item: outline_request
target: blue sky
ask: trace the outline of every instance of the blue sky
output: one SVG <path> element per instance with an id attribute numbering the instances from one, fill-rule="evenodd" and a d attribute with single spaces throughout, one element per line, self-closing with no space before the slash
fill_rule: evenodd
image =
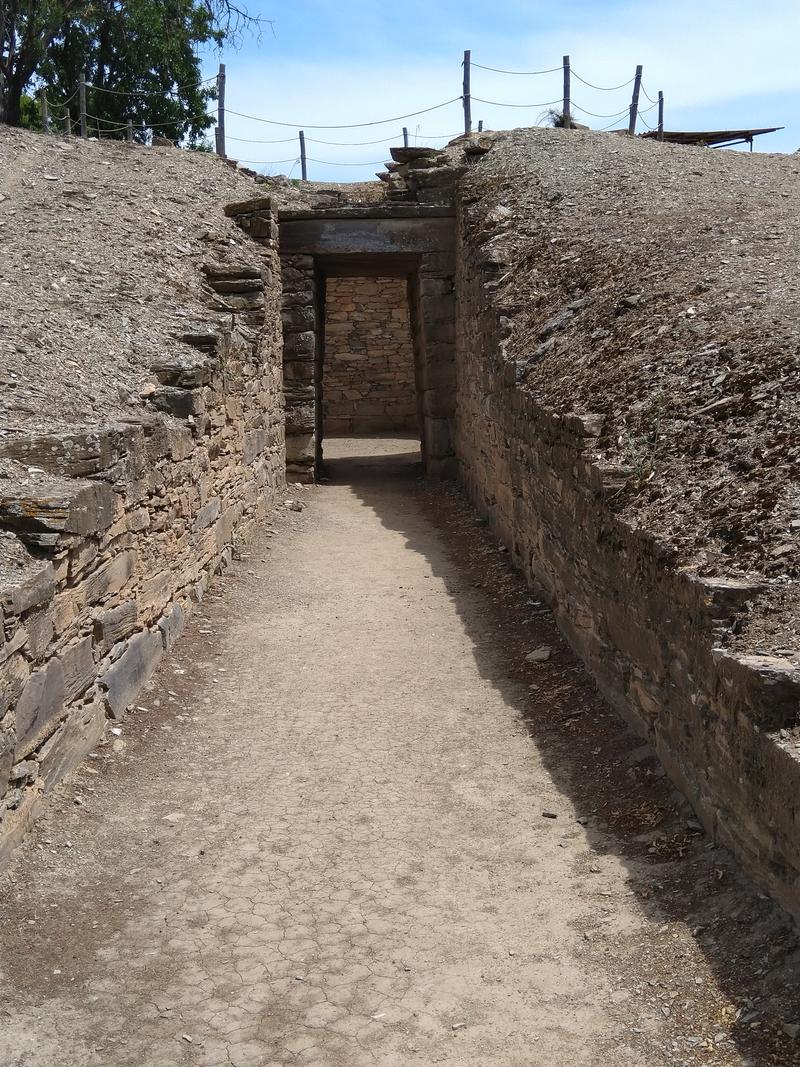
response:
<path id="1" fill-rule="evenodd" d="M 794 122 L 800 111 L 800 2 L 764 0 L 757 4 L 730 0 L 680 0 L 632 3 L 574 0 L 567 6 L 530 0 L 410 0 L 390 4 L 380 0 L 249 0 L 248 10 L 272 21 L 258 40 L 247 39 L 240 49 L 206 55 L 204 73 L 213 74 L 221 57 L 227 65 L 227 106 L 232 111 L 288 125 L 266 123 L 227 114 L 228 154 L 263 172 L 299 174 L 297 130 L 302 123 L 308 139 L 309 177 L 316 180 L 361 180 L 371 177 L 406 124 L 418 143 L 442 144 L 463 127 L 460 101 L 404 121 L 360 128 L 312 129 L 371 122 L 428 108 L 460 95 L 462 51 L 469 47 L 475 64 L 514 70 L 538 70 L 560 66 L 562 54 L 570 53 L 574 73 L 597 85 L 614 86 L 631 79 L 637 62 L 644 64 L 644 87 L 654 100 L 659 89 L 665 93 L 667 129 L 701 129 L 784 125 L 787 129 L 756 142 L 758 151 L 792 152 L 800 146 L 800 127 Z M 473 68 L 472 96 L 498 102 L 537 105 L 517 108 L 473 102 L 473 118 L 494 129 L 537 124 L 544 103 L 561 97 L 561 72 L 522 78 Z M 574 78 L 572 96 L 577 106 L 604 116 L 624 111 L 630 99 L 630 86 L 613 92 L 598 92 Z M 598 129 L 616 120 L 589 117 L 576 110 L 575 116 Z M 643 116 L 654 123 L 653 109 Z"/>

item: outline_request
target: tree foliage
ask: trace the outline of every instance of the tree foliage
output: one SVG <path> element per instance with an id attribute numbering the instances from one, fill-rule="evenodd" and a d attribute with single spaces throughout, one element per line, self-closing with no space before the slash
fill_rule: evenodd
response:
<path id="1" fill-rule="evenodd" d="M 204 45 L 221 46 L 226 40 L 235 43 L 242 33 L 260 22 L 229 0 L 0 0 L 0 121 L 18 125 L 26 122 L 25 91 L 45 87 L 55 123 L 60 124 L 66 105 L 76 118 L 79 78 L 84 71 L 87 81 L 87 110 L 91 132 L 122 135 L 128 119 L 132 120 L 139 140 L 154 134 L 199 145 L 204 142 L 204 132 L 214 121 L 206 114 L 207 102 L 215 96 L 215 83 L 203 84 L 198 49 Z"/>

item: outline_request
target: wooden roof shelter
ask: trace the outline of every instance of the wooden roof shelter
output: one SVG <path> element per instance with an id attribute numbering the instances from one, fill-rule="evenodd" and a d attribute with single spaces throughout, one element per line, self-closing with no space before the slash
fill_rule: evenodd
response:
<path id="1" fill-rule="evenodd" d="M 660 133 L 655 130 L 640 135 L 644 138 L 660 140 L 673 144 L 694 145 L 713 147 L 728 147 L 739 144 L 748 143 L 752 152 L 754 137 L 778 131 L 785 127 L 772 127 L 755 129 L 712 131 L 664 131 Z"/>

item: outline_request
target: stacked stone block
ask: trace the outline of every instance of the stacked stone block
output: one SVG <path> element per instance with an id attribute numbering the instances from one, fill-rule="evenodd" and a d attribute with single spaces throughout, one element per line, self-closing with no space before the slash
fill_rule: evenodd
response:
<path id="1" fill-rule="evenodd" d="M 407 279 L 403 277 L 330 277 L 326 282 L 323 394 L 324 429 L 326 435 L 348 435 L 391 431 L 418 432 L 418 425 L 413 346 L 411 337 Z"/>
<path id="2" fill-rule="evenodd" d="M 591 671 L 609 702 L 653 745 L 673 781 L 690 800 L 709 833 L 732 849 L 750 872 L 795 916 L 800 916 L 800 673 L 792 659 L 762 655 L 742 656 L 724 648 L 738 614 L 759 594 L 758 585 L 744 580 L 704 577 L 677 568 L 672 550 L 642 529 L 632 527 L 613 512 L 613 497 L 630 472 L 594 458 L 602 417 L 551 412 L 537 404 L 520 383 L 520 371 L 504 349 L 515 310 L 496 305 L 497 280 L 510 267 L 496 258 L 487 233 L 485 245 L 467 239 L 467 204 L 461 216 L 456 328 L 457 392 L 456 449 L 462 479 L 472 500 L 542 597 L 552 606 L 559 626 Z"/>
<path id="3" fill-rule="evenodd" d="M 279 281 L 275 249 L 267 242 L 260 265 L 220 261 L 205 265 L 210 306 L 230 324 L 221 329 L 218 314 L 207 330 L 186 336 L 187 357 L 154 365 L 142 415 L 97 430 L 15 436 L 0 443 L 0 462 L 8 475 L 0 481 L 0 860 L 16 844 L 34 816 L 43 796 L 100 741 L 108 720 L 121 718 L 181 632 L 193 602 L 202 598 L 212 574 L 227 563 L 285 485 Z"/>
<path id="4" fill-rule="evenodd" d="M 318 316 L 316 301 L 318 287 L 313 255 L 281 255 L 275 263 L 274 285 L 280 288 L 280 306 L 276 321 L 283 334 L 283 390 L 286 472 L 291 480 L 304 483 L 313 482 L 317 447 L 315 424 L 317 340 Z M 278 248 L 279 228 L 270 197 L 262 197 L 229 205 L 225 211 L 256 242 L 274 251 Z"/>

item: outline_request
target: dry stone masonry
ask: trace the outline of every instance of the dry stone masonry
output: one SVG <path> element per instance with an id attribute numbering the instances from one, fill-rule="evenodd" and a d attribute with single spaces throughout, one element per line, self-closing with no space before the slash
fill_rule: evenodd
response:
<path id="1" fill-rule="evenodd" d="M 407 280 L 403 278 L 334 277 L 327 280 L 326 293 L 323 412 L 325 435 L 347 435 L 388 431 L 418 431 L 418 420 L 413 347 L 411 339 Z"/>
<path id="2" fill-rule="evenodd" d="M 19 841 L 45 795 L 98 743 L 108 720 L 121 720 L 161 659 L 181 633 L 192 603 L 202 598 L 211 575 L 226 564 L 285 484 L 278 274 L 275 246 L 266 238 L 260 267 L 221 259 L 205 265 L 209 307 L 230 315 L 230 327 L 184 336 L 192 356 L 152 366 L 152 381 L 144 390 L 151 414 L 93 431 L 12 436 L 0 444 L 0 460 L 7 476 L 0 481 L 0 860 Z"/>
<path id="3" fill-rule="evenodd" d="M 742 608 L 759 590 L 749 581 L 697 576 L 675 567 L 670 547 L 615 515 L 610 503 L 628 475 L 624 469 L 590 458 L 603 421 L 598 415 L 578 416 L 544 409 L 524 390 L 518 366 L 505 352 L 516 309 L 496 305 L 497 280 L 508 271 L 485 224 L 466 200 L 459 211 L 457 346 L 458 385 L 456 444 L 460 475 L 470 497 L 542 597 L 553 608 L 559 626 L 592 673 L 609 702 L 655 749 L 673 781 L 691 802 L 709 833 L 732 849 L 750 873 L 790 911 L 800 918 L 800 761 L 795 743 L 800 735 L 800 673 L 791 659 L 762 655 L 736 655 L 720 646 Z M 472 237 L 480 226 L 484 240 Z"/>
<path id="4" fill-rule="evenodd" d="M 520 306 L 503 306 L 498 294 L 511 269 L 497 241 L 508 215 L 487 216 L 460 178 L 493 145 L 491 136 L 465 141 L 459 150 L 396 149 L 383 178 L 388 194 L 381 204 L 349 205 L 340 198 L 276 212 L 268 196 L 229 205 L 226 211 L 260 247 L 260 267 L 220 259 L 205 266 L 210 306 L 231 316 L 231 328 L 186 335 L 196 355 L 155 365 L 147 391 L 149 415 L 87 432 L 4 438 L 0 452 L 0 658 L 0 855 L 19 839 L 44 794 L 93 747 L 109 718 L 121 718 L 182 628 L 186 614 L 285 484 L 285 479 L 313 481 L 320 467 L 324 434 L 418 427 L 427 473 L 461 478 L 470 497 L 547 603 L 611 704 L 654 745 L 672 779 L 691 801 L 711 834 L 731 847 L 752 874 L 800 917 L 800 674 L 791 655 L 738 655 L 727 640 L 741 609 L 759 593 L 756 582 L 695 574 L 678 566 L 670 546 L 616 513 L 611 503 L 629 474 L 623 467 L 596 459 L 604 418 L 544 407 L 528 389 L 537 353 L 520 365 L 507 351 Z M 559 263 L 574 263 L 579 254 L 565 249 Z"/>
<path id="5" fill-rule="evenodd" d="M 386 205 L 324 207 L 316 210 L 286 209 L 279 211 L 280 248 L 283 282 L 283 312 L 287 471 L 292 480 L 313 481 L 321 461 L 324 435 L 323 410 L 326 385 L 326 306 L 328 286 L 343 277 L 397 278 L 407 288 L 416 384 L 416 406 L 423 458 L 428 473 L 434 476 L 454 475 L 453 428 L 455 398 L 454 245 L 453 209 L 443 204 L 398 203 Z M 456 170 L 448 169 L 451 194 Z"/>

